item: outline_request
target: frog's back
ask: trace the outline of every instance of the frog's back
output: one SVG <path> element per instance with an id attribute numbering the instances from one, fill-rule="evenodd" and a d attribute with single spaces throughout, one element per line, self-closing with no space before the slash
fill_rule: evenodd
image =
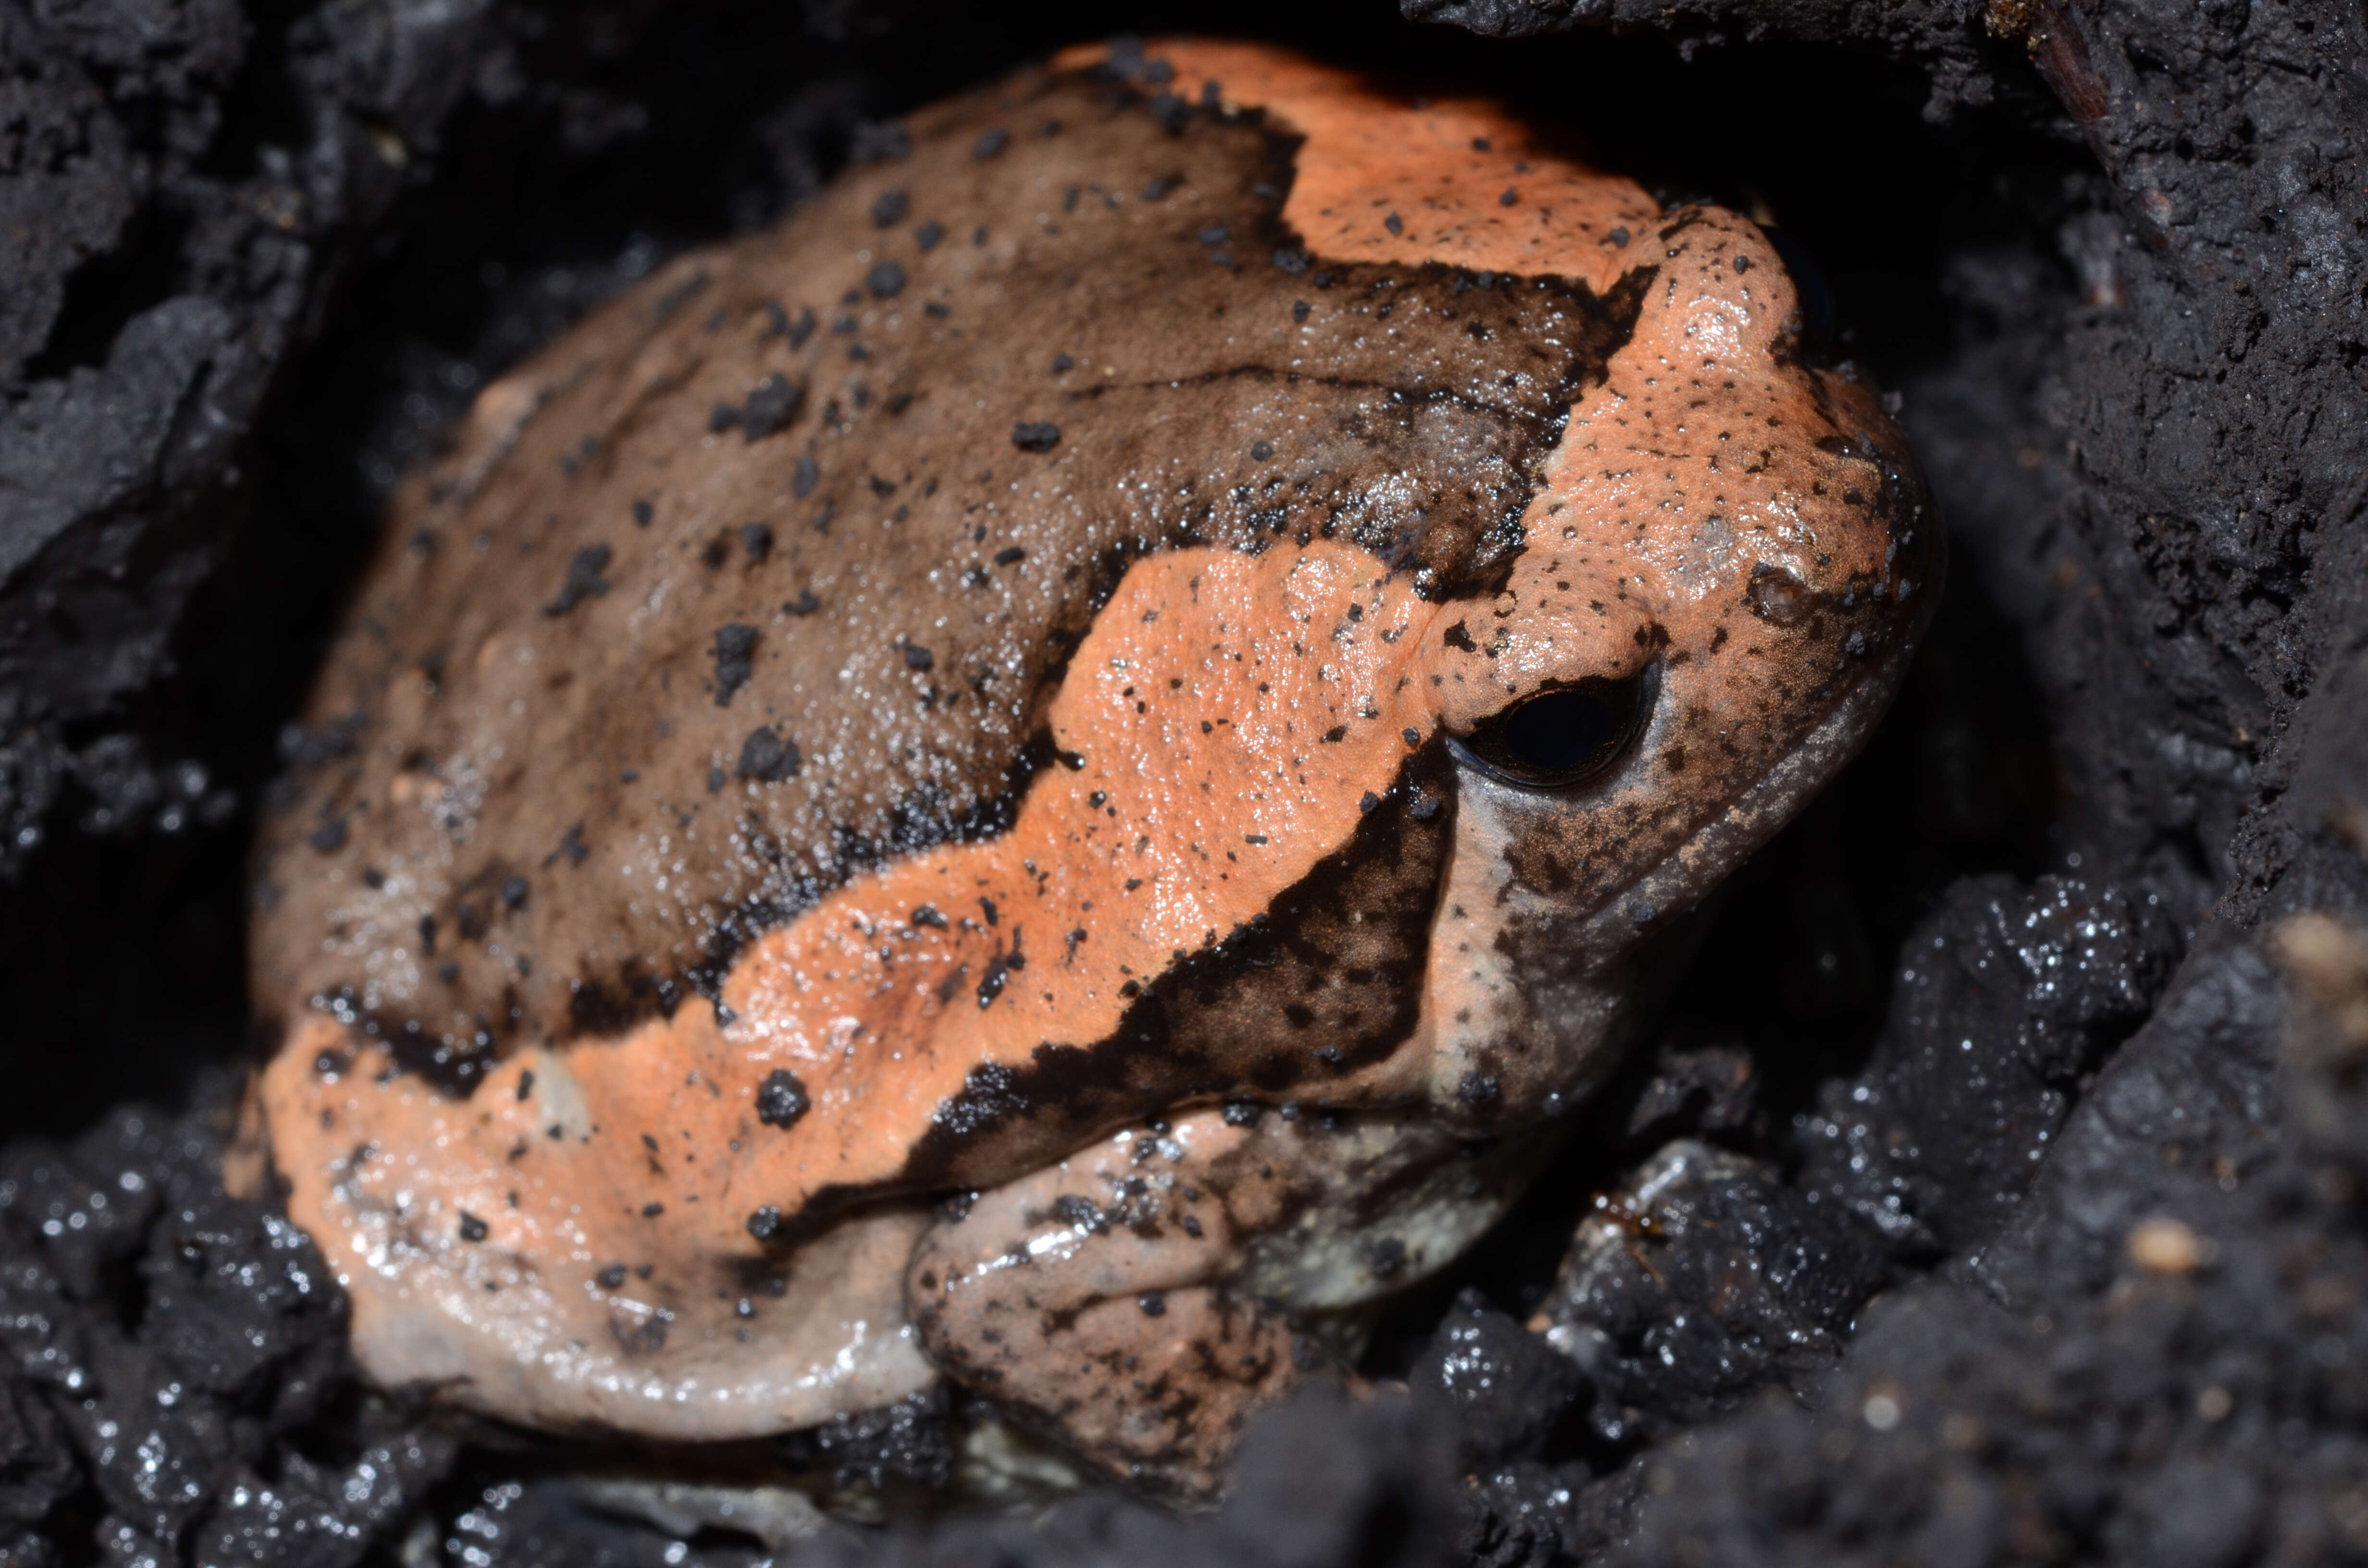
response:
<path id="1" fill-rule="evenodd" d="M 399 1042 L 398 1056 L 461 1085 L 514 1041 L 606 1035 L 715 987 L 746 941 L 882 860 L 998 830 L 1049 754 L 1043 709 L 1128 563 L 1167 549 L 1351 538 L 1441 598 L 1490 591 L 1520 539 L 1517 521 L 1565 406 L 1622 335 L 1634 302 L 1559 278 L 1484 290 L 1451 268 L 1312 261 L 1279 218 L 1297 137 L 1249 116 L 1200 116 L 1176 134 L 1135 94 L 1068 73 L 1036 76 L 917 116 L 911 156 L 856 170 L 783 229 L 679 260 L 482 395 L 450 456 L 408 483 L 309 713 L 330 756 L 263 835 L 256 994 L 280 1018 L 324 1002 Z"/>

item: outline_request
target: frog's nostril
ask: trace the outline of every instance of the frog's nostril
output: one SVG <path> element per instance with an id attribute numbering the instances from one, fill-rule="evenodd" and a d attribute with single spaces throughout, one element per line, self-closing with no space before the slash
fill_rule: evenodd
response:
<path id="1" fill-rule="evenodd" d="M 1621 756 L 1638 729 L 1645 708 L 1649 670 L 1622 680 L 1590 679 L 1542 690 L 1489 718 L 1456 744 L 1459 751 L 1475 764 L 1514 783 L 1538 788 L 1565 788 L 1597 775 Z"/>

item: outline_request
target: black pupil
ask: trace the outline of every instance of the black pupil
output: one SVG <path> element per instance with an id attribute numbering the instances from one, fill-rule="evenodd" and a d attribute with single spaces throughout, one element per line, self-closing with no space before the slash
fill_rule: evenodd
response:
<path id="1" fill-rule="evenodd" d="M 1554 786 L 1575 783 L 1600 770 L 1621 753 L 1634 728 L 1638 714 L 1642 678 L 1620 682 L 1592 680 L 1572 687 L 1544 691 L 1490 719 L 1463 743 L 1473 756 L 1500 773 L 1526 785 Z"/>
<path id="2" fill-rule="evenodd" d="M 1508 759 L 1542 773 L 1565 773 L 1583 767 L 1615 737 L 1619 726 L 1611 706 L 1595 694 L 1577 689 L 1544 693 L 1524 703 L 1504 717 L 1497 738 Z"/>

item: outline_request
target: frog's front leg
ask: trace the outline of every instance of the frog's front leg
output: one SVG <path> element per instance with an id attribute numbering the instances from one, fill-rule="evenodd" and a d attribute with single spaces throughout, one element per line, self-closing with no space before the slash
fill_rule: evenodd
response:
<path id="1" fill-rule="evenodd" d="M 1294 1200 L 1294 1143 L 1209 1111 L 1124 1131 L 1060 1164 L 980 1195 L 958 1217 L 950 1210 L 919 1241 L 907 1278 L 908 1302 L 928 1354 L 945 1369 L 1114 1471 L 1187 1501 L 1212 1498 L 1245 1420 L 1329 1358 L 1297 1332 L 1287 1311 L 1234 1287 L 1251 1239 L 1271 1229 Z"/>
<path id="2" fill-rule="evenodd" d="M 962 1214 L 940 1217 L 917 1243 L 905 1283 L 909 1313 L 930 1357 L 960 1381 L 991 1394 L 1116 1472 L 1187 1500 L 1212 1497 L 1247 1418 L 1333 1360 L 1311 1332 L 1446 1266 L 1506 1210 L 1553 1143 L 1550 1138 L 1490 1139 L 1421 1105 L 1328 1114 L 1206 1108 L 1121 1131 L 1056 1165 L 981 1195 Z"/>

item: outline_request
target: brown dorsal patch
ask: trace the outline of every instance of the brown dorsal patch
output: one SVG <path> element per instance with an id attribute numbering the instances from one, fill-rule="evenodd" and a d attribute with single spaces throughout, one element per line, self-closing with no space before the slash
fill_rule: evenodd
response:
<path id="1" fill-rule="evenodd" d="M 719 991 L 745 946 L 855 876 L 934 846 L 1002 833 L 1050 753 L 1047 708 L 1101 607 L 1133 563 L 1166 551 L 1350 542 L 1429 598 L 1495 591 L 1521 540 L 1520 519 L 1563 411 L 1627 335 L 1646 272 L 1622 283 L 1490 276 L 1369 248 L 1307 258 L 1286 207 L 1318 147 L 1285 119 L 1202 112 L 1171 131 L 1133 90 L 1057 71 L 923 112 L 910 159 L 856 171 L 781 231 L 682 259 L 483 394 L 449 460 L 408 483 L 307 720 L 353 745 L 318 768 L 263 838 L 255 991 L 267 1015 L 319 1002 L 359 1019 L 455 1088 L 520 1041 L 607 1035 Z M 906 218 L 883 229 L 873 217 L 884 194 L 904 192 Z M 973 155 L 987 129 L 1011 132 L 998 156 Z"/>

